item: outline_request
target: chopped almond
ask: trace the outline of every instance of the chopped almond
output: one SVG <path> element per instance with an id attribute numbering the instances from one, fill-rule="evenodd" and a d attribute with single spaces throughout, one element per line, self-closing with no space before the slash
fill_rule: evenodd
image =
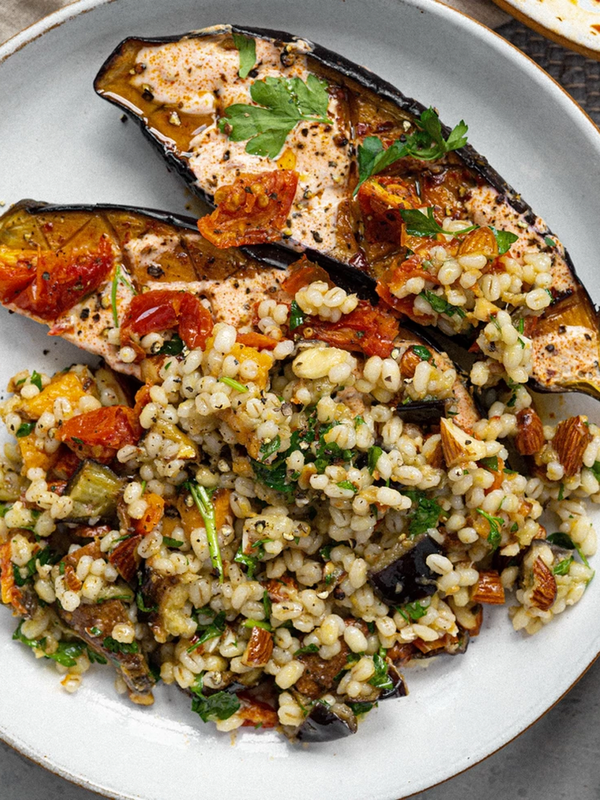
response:
<path id="1" fill-rule="evenodd" d="M 587 426 L 585 417 L 579 415 L 564 420 L 557 426 L 553 442 L 553 446 L 564 469 L 566 478 L 576 474 L 581 468 L 583 464 L 583 454 L 592 437 Z"/>
<path id="2" fill-rule="evenodd" d="M 531 407 L 518 412 L 517 417 L 517 435 L 515 439 L 515 445 L 518 451 L 522 455 L 533 455 L 541 450 L 545 441 L 542 422 L 538 414 Z"/>
<path id="3" fill-rule="evenodd" d="M 504 604 L 505 600 L 505 595 L 504 588 L 501 582 L 499 572 L 492 570 L 491 571 L 481 572 L 477 583 L 474 588 L 471 598 L 475 603 L 492 604 Z"/>
<path id="4" fill-rule="evenodd" d="M 242 657 L 242 662 L 249 667 L 264 667 L 270 659 L 273 649 L 273 637 L 271 633 L 262 627 L 256 626 L 252 628 L 251 636 L 245 651 Z"/>

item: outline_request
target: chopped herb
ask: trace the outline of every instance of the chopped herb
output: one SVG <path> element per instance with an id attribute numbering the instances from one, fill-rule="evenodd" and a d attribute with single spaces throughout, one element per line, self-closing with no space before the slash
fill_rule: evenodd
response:
<path id="1" fill-rule="evenodd" d="M 89 629 L 89 634 L 95 637 L 98 637 L 102 635 L 102 633 L 101 629 L 96 626 L 94 626 Z"/>
<path id="2" fill-rule="evenodd" d="M 158 606 L 147 606 L 144 597 L 144 593 L 139 588 L 135 596 L 135 603 L 138 608 L 145 614 L 153 614 L 158 610 Z"/>
<path id="3" fill-rule="evenodd" d="M 263 443 L 260 448 L 260 459 L 263 463 L 271 456 L 278 452 L 281 442 L 279 435 L 276 435 L 271 441 Z"/>
<path id="4" fill-rule="evenodd" d="M 355 428 L 357 428 L 361 426 L 362 425 L 366 424 L 364 418 L 360 415 L 355 418 Z"/>
<path id="5" fill-rule="evenodd" d="M 242 623 L 243 627 L 250 628 L 258 627 L 270 632 L 272 631 L 272 627 L 270 623 L 263 620 L 247 619 Z"/>
<path id="6" fill-rule="evenodd" d="M 291 78 L 269 76 L 263 80 L 254 82 L 250 88 L 251 99 L 256 105 L 234 104 L 225 109 L 223 117 L 219 121 L 219 129 L 228 135 L 232 141 L 248 141 L 245 149 L 249 154 L 263 156 L 274 159 L 282 149 L 288 135 L 301 120 L 326 124 L 331 124 L 331 120 L 326 117 L 329 101 L 326 82 L 309 73 L 306 83 L 297 77 Z"/>
<path id="7" fill-rule="evenodd" d="M 436 528 L 443 510 L 436 500 L 427 497 L 425 493 L 419 490 L 406 490 L 401 492 L 415 503 L 417 507 L 410 518 L 409 527 L 409 536 L 414 537 L 426 532 L 429 528 Z"/>
<path id="8" fill-rule="evenodd" d="M 218 380 L 229 386 L 239 392 L 244 393 L 248 392 L 248 388 L 244 385 L 232 378 L 226 377 L 222 377 Z"/>
<path id="9" fill-rule="evenodd" d="M 243 553 L 241 544 L 240 547 L 234 558 L 234 562 L 242 565 L 247 568 L 247 575 L 249 580 L 253 580 L 260 559 L 256 557 L 250 556 Z"/>
<path id="10" fill-rule="evenodd" d="M 408 622 L 408 618 L 413 621 L 416 621 L 423 617 L 427 612 L 430 604 L 424 605 L 419 601 L 414 601 L 406 604 L 401 608 L 396 609 Z"/>
<path id="11" fill-rule="evenodd" d="M 428 207 L 425 215 L 422 211 L 415 209 L 400 209 L 400 214 L 405 224 L 406 232 L 409 235 L 420 237 L 436 236 L 440 234 L 455 236 L 467 233 L 480 227 L 475 224 L 459 231 L 448 232 L 438 224 L 434 217 L 434 208 Z"/>
<path id="12" fill-rule="evenodd" d="M 308 645 L 301 647 L 293 653 L 294 657 L 301 655 L 315 653 L 319 652 L 319 647 L 313 643 Z"/>
<path id="13" fill-rule="evenodd" d="M 139 652 L 139 648 L 137 642 L 125 643 L 120 642 L 110 636 L 103 639 L 103 647 L 113 653 L 134 654 Z"/>
<path id="14" fill-rule="evenodd" d="M 576 550 L 585 566 L 589 568 L 589 562 L 581 550 L 580 546 L 574 542 L 568 534 L 560 532 L 556 532 L 547 536 L 547 541 L 565 549 Z"/>
<path id="15" fill-rule="evenodd" d="M 91 664 L 96 663 L 104 665 L 108 663 L 106 658 L 101 655 L 97 653 L 90 647 L 86 647 L 86 653 Z"/>
<path id="16" fill-rule="evenodd" d="M 368 455 L 368 468 L 371 475 L 373 475 L 377 465 L 379 459 L 383 452 L 382 448 L 378 446 L 373 446 L 369 448 Z"/>
<path id="17" fill-rule="evenodd" d="M 162 539 L 164 544 L 170 547 L 174 548 L 181 547 L 184 543 L 183 541 L 168 537 L 163 535 Z"/>
<path id="18" fill-rule="evenodd" d="M 519 333 L 523 334 L 524 332 L 525 322 L 524 318 L 520 317 L 516 322 L 515 327 Z"/>
<path id="19" fill-rule="evenodd" d="M 205 723 L 212 719 L 225 720 L 229 718 L 238 711 L 241 705 L 239 699 L 235 694 L 224 691 L 221 691 L 206 697 L 191 687 L 195 695 L 192 701 L 192 711 L 198 714 Z"/>
<path id="20" fill-rule="evenodd" d="M 331 552 L 333 545 L 327 545 L 320 548 L 319 553 L 322 559 L 326 561 L 330 561 Z"/>
<path id="21" fill-rule="evenodd" d="M 256 44 L 254 39 L 240 34 L 234 33 L 232 34 L 235 47 L 239 52 L 239 59 L 240 61 L 238 73 L 240 78 L 245 79 L 256 64 Z"/>
<path id="22" fill-rule="evenodd" d="M 82 653 L 84 649 L 84 643 L 63 641 L 59 642 L 56 650 L 52 653 L 46 653 L 44 649 L 46 641 L 45 637 L 39 640 L 27 638 L 22 632 L 22 628 L 23 622 L 21 622 L 13 635 L 13 640 L 17 640 L 29 647 L 44 652 L 44 657 L 54 661 L 66 667 L 74 667 L 77 663 L 77 659 Z"/>
<path id="23" fill-rule="evenodd" d="M 345 481 L 338 482 L 336 485 L 340 488 L 346 490 L 353 491 L 351 492 L 355 493 L 359 490 L 357 488 L 351 481 L 347 480 L 343 480 Z"/>
<path id="24" fill-rule="evenodd" d="M 215 516 L 215 510 L 210 498 L 212 492 L 194 482 L 189 481 L 184 485 L 190 493 L 203 519 L 208 543 L 212 566 L 217 570 L 219 578 L 219 583 L 223 583 L 223 565 L 218 540 L 218 533 L 216 529 Z"/>
<path id="25" fill-rule="evenodd" d="M 117 294 L 119 282 L 120 271 L 120 267 L 121 266 L 117 265 L 113 276 L 111 288 L 111 303 L 114 326 L 115 328 L 119 328 L 119 321 L 117 303 Z"/>
<path id="26" fill-rule="evenodd" d="M 552 239 L 550 237 L 546 236 L 544 240 L 547 246 L 552 248 L 556 247 L 556 242 Z"/>
<path id="27" fill-rule="evenodd" d="M 596 461 L 591 468 L 592 471 L 596 479 L 600 481 L 600 461 Z"/>
<path id="28" fill-rule="evenodd" d="M 369 702 L 362 702 L 348 702 L 347 704 L 355 715 L 357 716 L 368 713 L 376 704 Z"/>
<path id="29" fill-rule="evenodd" d="M 270 620 L 272 609 L 272 604 L 267 590 L 265 590 L 263 594 L 263 604 L 264 614 L 266 621 Z"/>
<path id="30" fill-rule="evenodd" d="M 84 443 L 82 439 L 74 436 L 70 437 L 72 441 L 80 445 L 83 445 Z"/>
<path id="31" fill-rule="evenodd" d="M 393 684 L 388 673 L 388 666 L 384 656 L 385 656 L 385 651 L 382 647 L 379 652 L 373 655 L 373 660 L 375 671 L 373 677 L 367 682 L 371 685 L 382 690 L 388 690 L 393 688 Z"/>
<path id="32" fill-rule="evenodd" d="M 560 501 L 564 499 L 564 484 L 561 483 L 559 487 L 558 498 L 559 502 Z"/>
<path id="33" fill-rule="evenodd" d="M 436 313 L 445 314 L 450 318 L 456 314 L 461 318 L 465 318 L 466 315 L 462 308 L 452 305 L 444 298 L 439 296 L 428 290 L 424 290 L 420 294 L 431 306 Z"/>
<path id="34" fill-rule="evenodd" d="M 428 348 L 424 346 L 420 345 L 414 345 L 412 348 L 413 352 L 418 356 L 419 356 L 422 361 L 430 361 L 432 357 L 432 354 Z"/>
<path id="35" fill-rule="evenodd" d="M 495 472 L 499 471 L 499 464 L 497 456 L 492 456 L 490 457 L 486 457 L 480 460 L 481 465 L 488 470 Z"/>
<path id="36" fill-rule="evenodd" d="M 30 383 L 34 385 L 38 388 L 39 391 L 42 391 L 42 378 L 40 374 L 36 371 L 34 371 L 31 376 L 30 379 Z"/>
<path id="37" fill-rule="evenodd" d="M 221 612 L 207 625 L 198 625 L 198 630 L 202 631 L 200 638 L 193 643 L 187 650 L 188 653 L 192 652 L 209 640 L 221 636 L 225 629 L 226 621 L 226 617 L 225 612 Z"/>
<path id="38" fill-rule="evenodd" d="M 294 330 L 303 324 L 304 324 L 305 318 L 304 313 L 295 300 L 293 300 L 291 304 L 290 313 L 290 320 L 289 325 L 290 331 Z"/>
<path id="39" fill-rule="evenodd" d="M 499 230 L 492 226 L 489 226 L 493 233 L 497 243 L 499 255 L 504 255 L 518 239 L 518 235 L 508 231 Z"/>
<path id="40" fill-rule="evenodd" d="M 164 342 L 158 353 L 160 355 L 176 356 L 183 352 L 184 347 L 184 343 L 178 334 L 174 333 L 171 339 Z"/>
<path id="41" fill-rule="evenodd" d="M 518 523 L 516 522 L 514 522 L 511 527 L 510 530 L 511 533 L 516 533 L 519 529 Z"/>
<path id="42" fill-rule="evenodd" d="M 36 424 L 35 420 L 30 422 L 23 422 L 19 427 L 16 432 L 16 437 L 20 438 L 28 436 L 34 429 Z"/>
<path id="43" fill-rule="evenodd" d="M 398 140 L 385 150 L 380 138 L 374 137 L 367 137 L 359 147 L 357 157 L 359 172 L 359 181 L 355 190 L 355 194 L 366 179 L 382 171 L 401 158 L 409 156 L 425 161 L 432 161 L 440 158 L 447 152 L 461 148 L 467 143 L 466 134 L 469 128 L 462 120 L 451 132 L 446 141 L 443 137 L 440 120 L 434 109 L 430 107 L 423 111 L 417 123 L 419 129 L 407 137 L 404 142 Z"/>
<path id="44" fill-rule="evenodd" d="M 501 541 L 501 533 L 500 529 L 504 523 L 503 519 L 499 517 L 495 517 L 489 514 L 480 508 L 476 508 L 476 512 L 485 518 L 488 522 L 490 526 L 490 530 L 487 539 L 492 547 L 492 550 L 496 550 L 499 546 Z"/>
<path id="45" fill-rule="evenodd" d="M 569 556 L 559 562 L 554 566 L 552 571 L 556 575 L 564 575 L 568 574 L 571 564 L 574 560 L 573 556 Z"/>

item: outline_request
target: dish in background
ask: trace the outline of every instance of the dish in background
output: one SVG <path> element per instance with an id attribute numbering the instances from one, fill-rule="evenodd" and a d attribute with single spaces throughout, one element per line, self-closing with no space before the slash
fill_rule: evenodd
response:
<path id="1" fill-rule="evenodd" d="M 92 78 L 106 55 L 126 34 L 156 35 L 230 21 L 290 30 L 358 60 L 410 94 L 438 106 L 443 119 L 467 118 L 475 145 L 551 224 L 569 247 L 582 278 L 598 298 L 600 286 L 592 271 L 597 247 L 593 189 L 600 177 L 600 143 L 595 129 L 576 106 L 542 71 L 494 34 L 440 5 L 411 0 L 389 6 L 387 0 L 376 0 L 367 7 L 359 0 L 323 4 L 314 0 L 293 7 L 273 0 L 248 0 L 241 15 L 236 2 L 178 0 L 151 13 L 133 0 L 83 0 L 16 38 L 0 52 L 12 56 L 0 65 L 0 102 L 13 111 L 0 124 L 5 156 L 2 169 L 3 200 L 10 204 L 26 194 L 56 202 L 122 202 L 183 212 L 189 200 L 175 175 L 170 177 L 132 126 L 119 123 L 119 113 L 93 97 Z M 158 800 L 169 794 L 176 780 L 180 800 L 196 800 L 200 785 L 207 795 L 230 790 L 233 774 L 249 800 L 277 792 L 304 799 L 307 786 L 319 785 L 329 800 L 388 800 L 418 792 L 472 765 L 517 735 L 554 703 L 598 655 L 598 638 L 591 635 L 600 585 L 593 581 L 585 601 L 531 640 L 514 633 L 503 612 L 495 614 L 465 661 L 441 662 L 410 674 L 412 695 L 401 703 L 384 705 L 363 727 L 360 738 L 309 750 L 289 748 L 274 732 L 239 733 L 235 744 L 197 724 L 185 697 L 163 691 L 152 711 L 133 708 L 113 695 L 110 675 L 92 675 L 75 698 L 63 693 L 52 670 L 45 670 L 9 639 L 15 624 L 7 613 L 0 616 L 0 658 L 13 679 L 0 682 L 0 735 L 28 756 L 68 778 L 113 797 Z M 79 351 L 46 337 L 33 322 L 18 320 L 1 313 L 0 337 L 12 344 L 0 370 L 0 384 L 25 363 L 49 371 L 82 357 Z M 598 403 L 578 396 L 554 399 L 558 412 L 600 415 Z M 413 743 L 427 741 L 417 759 Z M 52 720 L 73 720 L 67 725 L 53 726 Z M 42 709 L 44 725 L 35 724 Z"/>
<path id="2" fill-rule="evenodd" d="M 493 0 L 499 7 L 531 28 L 561 45 L 590 58 L 600 60 L 600 0 L 594 0 L 536 0 Z"/>

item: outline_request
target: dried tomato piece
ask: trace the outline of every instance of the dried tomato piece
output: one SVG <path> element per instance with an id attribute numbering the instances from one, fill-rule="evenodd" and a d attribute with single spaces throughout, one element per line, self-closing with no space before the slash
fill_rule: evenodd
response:
<path id="1" fill-rule="evenodd" d="M 83 249 L 70 251 L 60 250 L 56 252 L 41 250 L 11 266 L 0 255 L 0 296 L 3 302 L 11 302 L 19 308 L 40 318 L 49 321 L 56 319 L 59 315 L 71 308 L 96 289 L 105 281 L 113 268 L 114 258 L 111 244 L 107 237 L 101 237 L 95 250 Z"/>
<path id="2" fill-rule="evenodd" d="M 400 209 L 415 209 L 420 207 L 422 203 L 417 195 L 413 185 L 404 181 L 398 177 L 379 177 L 365 181 L 361 186 L 358 193 L 358 199 L 365 228 L 365 234 L 367 241 L 372 242 L 388 241 L 396 243 L 400 243 L 403 220 L 400 213 Z"/>
<path id="3" fill-rule="evenodd" d="M 164 514 L 165 501 L 163 497 L 151 492 L 147 492 L 144 496 L 147 506 L 146 510 L 141 518 L 133 521 L 133 525 L 136 532 L 143 535 L 146 535 L 152 532 L 162 519 Z"/>
<path id="4" fill-rule="evenodd" d="M 236 342 L 249 347 L 252 347 L 258 350 L 273 350 L 279 342 L 276 340 L 266 335 L 255 332 L 252 332 L 244 334 L 237 333 Z"/>
<path id="5" fill-rule="evenodd" d="M 92 458 L 102 462 L 110 461 L 124 445 L 137 443 L 142 433 L 138 417 L 134 409 L 124 406 L 115 405 L 96 409 L 72 418 L 64 423 L 57 431 L 56 436 L 78 454 L 80 458 Z"/>
<path id="6" fill-rule="evenodd" d="M 396 297 L 396 292 L 404 286 L 409 279 L 420 276 L 430 283 L 439 285 L 439 279 L 425 270 L 422 265 L 422 258 L 416 254 L 389 268 L 378 281 L 376 287 L 377 294 L 390 307 L 416 321 L 420 322 L 433 317 L 414 311 L 414 295 L 410 294 L 402 298 Z"/>
<path id="7" fill-rule="evenodd" d="M 134 334 L 140 338 L 151 332 L 171 330 L 177 328 L 180 336 L 186 345 L 192 349 L 205 346 L 206 342 L 212 331 L 214 324 L 211 314 L 203 305 L 197 296 L 183 291 L 169 290 L 154 290 L 133 297 L 121 327 L 121 345 L 134 347 L 138 361 L 147 356 L 134 338 Z"/>
<path id="8" fill-rule="evenodd" d="M 321 281 L 326 283 L 331 287 L 335 286 L 330 279 L 328 273 L 321 267 L 310 262 L 305 255 L 300 260 L 291 265 L 289 277 L 282 283 L 282 288 L 291 295 L 295 295 L 298 290 L 311 283 L 317 281 Z"/>
<path id="9" fill-rule="evenodd" d="M 345 315 L 336 323 L 325 322 L 311 316 L 302 327 L 302 332 L 306 337 L 310 332 L 310 337 L 326 342 L 331 345 L 345 350 L 362 352 L 369 356 L 377 355 L 383 358 L 389 357 L 394 347 L 394 342 L 399 333 L 399 324 L 397 319 L 388 312 L 374 307 L 368 301 L 359 301 L 357 308 L 349 314 Z"/>
<path id="10" fill-rule="evenodd" d="M 290 211 L 296 191 L 298 176 L 296 172 L 291 170 L 274 170 L 257 174 L 247 173 L 240 173 L 234 183 L 219 187 L 215 194 L 216 211 L 198 221 L 198 228 L 201 234 L 216 247 L 221 248 L 270 242 L 279 240 Z"/>
<path id="11" fill-rule="evenodd" d="M 21 590 L 16 585 L 14 578 L 14 571 L 11 559 L 11 542 L 9 541 L 0 545 L 0 598 L 1 602 L 12 606 L 16 612 L 22 615 L 28 615 L 27 610 L 22 601 L 23 599 Z"/>

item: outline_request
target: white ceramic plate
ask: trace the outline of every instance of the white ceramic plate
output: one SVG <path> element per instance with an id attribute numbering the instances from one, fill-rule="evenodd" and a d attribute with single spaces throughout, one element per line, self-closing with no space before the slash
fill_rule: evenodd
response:
<path id="1" fill-rule="evenodd" d="M 470 139 L 524 195 L 566 243 L 597 301 L 600 297 L 597 269 L 597 188 L 600 183 L 600 135 L 572 101 L 539 68 L 490 31 L 442 5 L 426 0 L 305 0 L 301 3 L 255 0 L 170 0 L 163 3 L 135 0 L 85 0 L 64 9 L 0 49 L 0 143 L 0 198 L 10 204 L 25 196 L 55 202 L 119 202 L 183 212 L 190 198 L 131 123 L 122 124 L 118 110 L 93 95 L 92 79 L 103 59 L 124 36 L 175 33 L 228 21 L 291 31 L 319 42 L 373 69 L 408 93 L 439 107 L 443 118 L 453 125 L 463 116 L 471 127 Z M 336 800 L 392 800 L 424 789 L 467 768 L 516 736 L 555 703 L 595 658 L 599 649 L 600 580 L 593 581 L 583 601 L 532 639 L 512 631 L 504 608 L 490 613 L 482 633 L 464 658 L 441 658 L 407 677 L 412 694 L 407 699 L 386 702 L 367 718 L 356 737 L 320 746 L 292 747 L 274 732 L 238 731 L 234 743 L 191 713 L 187 699 L 172 688 L 159 688 L 155 707 L 141 710 L 114 694 L 109 670 L 95 670 L 75 697 L 60 688 L 56 672 L 9 638 L 16 624 L 6 609 L 0 609 L 0 736 L 36 761 L 81 784 L 113 797 L 155 800 L 237 796 L 250 800 L 279 796 L 292 800 L 318 796 Z M 46 337 L 41 327 L 0 310 L 0 384 L 23 365 L 50 370 L 81 358 L 76 349 Z M 559 408 L 583 411 L 600 420 L 600 405 L 572 396 Z"/>
<path id="2" fill-rule="evenodd" d="M 500 7 L 534 29 L 563 45 L 594 59 L 600 59 L 600 0 L 494 0 Z"/>

